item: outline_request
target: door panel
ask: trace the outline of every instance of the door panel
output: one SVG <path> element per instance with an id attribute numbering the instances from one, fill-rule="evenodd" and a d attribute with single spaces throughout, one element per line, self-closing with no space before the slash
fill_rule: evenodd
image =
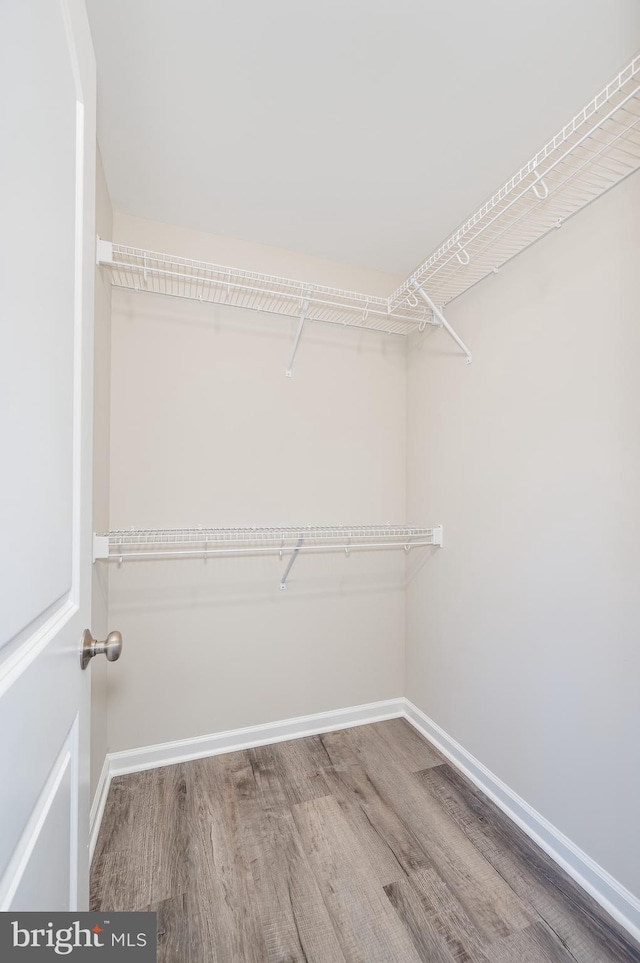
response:
<path id="1" fill-rule="evenodd" d="M 0 448 L 4 462 L 0 480 L 0 524 L 3 532 L 0 567 L 0 909 L 52 910 L 86 908 L 88 898 L 88 745 L 90 673 L 80 670 L 79 652 L 82 630 L 90 625 L 92 365 L 95 174 L 95 63 L 83 0 L 8 0 L 0 5 L 0 71 L 3 143 L 0 161 L 3 225 L 0 240 Z"/>
<path id="2" fill-rule="evenodd" d="M 74 811 L 74 797 L 78 788 L 73 784 L 77 749 L 74 727 L 59 756 L 32 811 L 31 816 L 13 855 L 12 888 L 5 894 L 5 904 L 13 910 L 31 911 L 33 905 L 46 906 L 49 911 L 63 911 L 69 909 L 77 882 L 77 874 L 68 857 L 73 845 L 71 834 Z"/>
<path id="3" fill-rule="evenodd" d="M 3 142 L 14 149 L 3 150 L 0 161 L 3 222 L 11 224 L 9 258 L 3 258 L 2 301 L 4 324 L 0 384 L 3 431 L 2 451 L 10 453 L 10 470 L 3 476 L 2 529 L 13 550 L 0 558 L 0 583 L 11 604 L 0 606 L 0 646 L 8 641 L 54 603 L 69 596 L 72 577 L 73 378 L 77 101 L 74 74 L 61 3 L 8 3 L 2 13 L 5 40 L 14 39 L 2 56 Z M 14 42 L 17 37 L 29 37 L 26 45 Z"/>
<path id="4" fill-rule="evenodd" d="M 85 727 L 89 719 L 82 714 L 88 709 L 86 686 L 82 683 L 80 692 L 75 678 L 79 675 L 89 677 L 89 672 L 81 673 L 79 661 L 79 647 L 73 626 L 77 617 L 75 612 L 73 617 L 30 664 L 19 673 L 0 698 L 0 780 L 2 787 L 0 798 L 2 831 L 0 835 L 0 866 L 6 866 L 14 857 L 20 840 L 26 845 L 27 828 L 43 801 L 44 787 L 55 771 L 57 760 L 67 752 L 78 770 L 77 745 L 71 747 L 70 735 L 81 722 Z M 0 909 L 5 908 L 6 891 L 14 887 L 15 879 L 0 880 Z M 66 645 L 60 636 L 69 640 Z"/>

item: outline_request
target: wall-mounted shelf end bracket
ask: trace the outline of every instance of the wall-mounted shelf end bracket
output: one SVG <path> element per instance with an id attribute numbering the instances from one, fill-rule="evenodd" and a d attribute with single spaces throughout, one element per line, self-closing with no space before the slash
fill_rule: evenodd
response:
<path id="1" fill-rule="evenodd" d="M 432 545 L 439 547 L 443 547 L 443 526 L 439 525 L 432 529 Z"/>
<path id="2" fill-rule="evenodd" d="M 304 536 L 302 533 L 298 539 L 296 544 L 280 582 L 280 590 L 286 590 L 287 586 L 287 580 L 294 563 L 299 553 L 304 540 Z"/>
<path id="3" fill-rule="evenodd" d="M 113 263 L 113 243 L 110 241 L 104 240 L 97 235 L 96 248 L 96 263 L 99 265 L 105 263 Z"/>
<path id="4" fill-rule="evenodd" d="M 472 363 L 472 353 L 466 345 L 454 330 L 444 316 L 442 312 L 432 301 L 422 288 L 415 281 L 414 286 L 415 293 L 422 298 L 431 310 L 439 325 L 443 327 L 458 345 L 467 357 L 467 364 Z"/>
<path id="5" fill-rule="evenodd" d="M 286 372 L 286 377 L 291 377 L 293 364 L 302 332 L 304 324 L 309 307 L 309 296 L 312 289 L 308 288 L 301 303 L 301 308 L 297 330 L 294 339 L 292 350 Z"/>
<path id="6" fill-rule="evenodd" d="M 93 562 L 101 560 L 107 560 L 110 558 L 109 549 L 109 538 L 108 534 L 104 535 L 98 534 L 93 534 Z"/>

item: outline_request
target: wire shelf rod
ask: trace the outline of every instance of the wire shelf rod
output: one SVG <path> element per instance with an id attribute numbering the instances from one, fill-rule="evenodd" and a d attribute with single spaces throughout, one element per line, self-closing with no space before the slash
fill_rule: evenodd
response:
<path id="1" fill-rule="evenodd" d="M 102 561 L 115 561 L 169 558 L 203 558 L 230 555 L 258 555 L 262 554 L 277 555 L 288 555 L 296 551 L 295 547 L 288 546 L 281 549 L 274 546 L 265 547 L 216 549 L 189 550 L 145 551 L 114 553 L 106 557 L 95 559 Z M 360 543 L 347 543 L 322 546 L 318 545 L 308 544 L 303 540 L 301 551 L 308 553 L 360 551 L 371 549 L 402 549 L 409 550 L 413 548 L 433 546 L 437 543 L 429 540 L 406 541 L 394 543 L 389 542 L 358 544 Z"/>

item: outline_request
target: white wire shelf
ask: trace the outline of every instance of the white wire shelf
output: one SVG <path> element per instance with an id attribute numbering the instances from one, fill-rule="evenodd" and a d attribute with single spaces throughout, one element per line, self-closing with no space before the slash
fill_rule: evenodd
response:
<path id="1" fill-rule="evenodd" d="M 216 556 L 260 555 L 264 554 L 289 556 L 289 562 L 280 584 L 284 589 L 291 566 L 300 552 L 346 552 L 366 550 L 403 549 L 407 552 L 414 548 L 443 545 L 443 526 L 429 528 L 386 524 L 379 526 L 364 526 L 257 528 L 259 527 L 144 530 L 124 530 L 94 535 L 94 561 L 114 561 L 166 559 L 173 558 L 205 558 Z"/>
<path id="2" fill-rule="evenodd" d="M 101 240 L 98 245 L 98 262 L 109 270 L 113 286 L 190 300 L 227 305 L 290 317 L 298 317 L 304 309 L 306 320 L 375 330 L 394 334 L 405 335 L 431 321 L 431 315 L 423 305 L 403 305 L 394 311 L 389 308 L 389 299 L 275 276 L 246 271 L 240 268 L 220 265 L 132 247 Z"/>
<path id="3" fill-rule="evenodd" d="M 402 549 L 408 552 L 413 548 L 421 548 L 431 545 L 443 547 L 442 525 L 430 529 L 404 525 L 365 525 L 328 527 L 307 525 L 301 528 L 219 528 L 133 529 L 95 534 L 93 538 L 93 561 L 98 562 L 172 558 L 207 558 L 218 555 L 290 555 L 290 560 L 279 586 L 284 589 L 292 565 L 300 552 L 350 552 L 359 550 Z"/>
<path id="4" fill-rule="evenodd" d="M 640 55 L 635 56 L 597 96 L 427 258 L 388 298 L 343 290 L 160 253 L 99 240 L 97 259 L 110 273 L 113 286 L 198 301 L 230 305 L 300 319 L 287 372 L 289 376 L 304 322 L 313 321 L 370 329 L 405 336 L 430 324 L 444 326 L 471 361 L 471 353 L 451 328 L 440 309 L 493 272 L 640 168 Z"/>
<path id="5" fill-rule="evenodd" d="M 94 560 L 119 560 L 167 557 L 199 557 L 218 554 L 292 553 L 301 537 L 306 551 L 349 551 L 361 548 L 388 547 L 408 548 L 442 543 L 442 527 L 430 528 L 383 525 L 379 526 L 334 527 L 230 528 L 168 529 L 164 530 L 124 530 L 94 535 Z"/>
<path id="6" fill-rule="evenodd" d="M 487 276 L 628 176 L 640 168 L 640 55 L 636 55 L 600 93 L 422 263 L 389 298 L 391 312 L 414 305 L 416 287 L 423 288 L 434 303 L 442 307 Z"/>

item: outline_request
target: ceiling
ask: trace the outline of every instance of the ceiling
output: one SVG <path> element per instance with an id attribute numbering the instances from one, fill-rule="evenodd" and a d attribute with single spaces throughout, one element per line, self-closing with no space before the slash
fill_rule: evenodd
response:
<path id="1" fill-rule="evenodd" d="M 636 0 L 405 0 L 235 0 L 224 3 L 196 0 L 87 0 L 98 64 L 98 125 L 100 146 L 114 209 L 125 213 L 325 257 L 404 276 L 575 113 L 609 80 L 640 46 L 640 3 Z"/>

